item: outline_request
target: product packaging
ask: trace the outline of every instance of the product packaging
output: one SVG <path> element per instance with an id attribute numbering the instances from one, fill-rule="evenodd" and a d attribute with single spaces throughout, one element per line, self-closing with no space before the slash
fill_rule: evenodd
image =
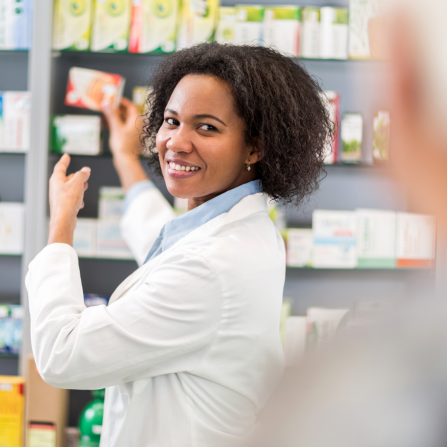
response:
<path id="1" fill-rule="evenodd" d="M 0 92 L 0 152 L 25 152 L 29 150 L 30 142 L 30 122 L 31 92 L 8 91 L 6 92 Z"/>
<path id="2" fill-rule="evenodd" d="M 21 349 L 23 336 L 23 315 L 24 313 L 22 305 L 9 305 L 9 317 L 7 323 L 6 343 L 7 347 L 8 353 L 18 355 Z"/>
<path id="3" fill-rule="evenodd" d="M 101 187 L 99 191 L 99 210 L 98 214 L 100 220 L 119 220 L 122 215 L 122 210 L 125 196 L 125 192 L 123 188 L 119 187 Z"/>
<path id="4" fill-rule="evenodd" d="M 204 42 L 213 41 L 215 38 L 218 16 L 219 0 L 182 0 L 180 10 L 180 21 L 177 36 L 177 49 L 186 48 Z"/>
<path id="5" fill-rule="evenodd" d="M 218 23 L 216 31 L 216 41 L 221 44 L 230 43 L 234 43 L 235 35 L 236 12 L 234 7 L 219 7 L 218 14 Z"/>
<path id="6" fill-rule="evenodd" d="M 350 0 L 349 9 L 349 56 L 353 59 L 367 59 L 371 58 L 369 39 L 368 27 L 370 19 L 380 12 L 380 0 Z"/>
<path id="7" fill-rule="evenodd" d="M 331 91 L 325 91 L 322 98 L 325 105 L 328 111 L 330 119 L 333 124 L 333 140 L 326 143 L 326 147 L 325 151 L 326 155 L 325 160 L 324 159 L 325 164 L 333 164 L 338 161 L 339 143 L 339 130 L 340 108 L 340 96 L 338 93 Z"/>
<path id="8" fill-rule="evenodd" d="M 58 115 L 53 117 L 52 126 L 52 152 L 57 153 L 65 153 L 83 155 L 99 155 L 101 152 L 101 120 L 100 116 L 84 115 Z"/>
<path id="9" fill-rule="evenodd" d="M 84 294 L 84 302 L 87 308 L 88 307 L 89 307 L 101 305 L 107 306 L 110 298 L 102 295 L 92 294 Z"/>
<path id="10" fill-rule="evenodd" d="M 30 355 L 27 360 L 26 409 L 26 419 L 27 439 L 26 443 L 27 447 L 64 447 L 65 430 L 68 418 L 68 405 L 69 391 L 65 389 L 55 388 L 45 382 L 41 377 L 38 371 L 33 357 Z"/>
<path id="11" fill-rule="evenodd" d="M 234 43 L 241 45 L 251 45 L 258 46 L 262 44 L 263 34 L 263 29 L 264 7 L 260 5 L 236 5 L 236 17 L 235 36 Z"/>
<path id="12" fill-rule="evenodd" d="M 348 10 L 344 8 L 324 7 L 320 9 L 320 57 L 326 59 L 348 59 L 348 31 L 349 17 Z"/>
<path id="13" fill-rule="evenodd" d="M 309 308 L 307 311 L 307 324 L 306 347 L 306 352 L 309 353 L 321 352 L 328 348 L 331 344 L 334 341 L 346 331 L 349 315 L 349 309 L 337 309 Z"/>
<path id="14" fill-rule="evenodd" d="M 53 11 L 53 50 L 86 51 L 90 50 L 91 27 L 93 11 L 93 0 L 55 0 Z"/>
<path id="15" fill-rule="evenodd" d="M 79 256 L 84 257 L 96 257 L 96 248 L 97 226 L 97 219 L 85 218 L 78 218 L 76 228 L 74 232 L 73 247 Z"/>
<path id="16" fill-rule="evenodd" d="M 19 255 L 23 253 L 24 233 L 24 223 L 25 209 L 23 203 L 9 202 L 0 202 L 0 254 Z"/>
<path id="17" fill-rule="evenodd" d="M 141 115 L 143 115 L 147 113 L 147 102 L 148 90 L 149 88 L 145 86 L 137 86 L 133 88 L 132 93 L 132 99 L 133 103 L 137 106 Z"/>
<path id="18" fill-rule="evenodd" d="M 300 28 L 301 14 L 301 8 L 296 6 L 290 6 L 266 7 L 264 14 L 264 29 L 263 38 L 265 46 L 273 47 L 285 55 L 297 57 L 299 54 Z"/>
<path id="19" fill-rule="evenodd" d="M 394 268 L 396 263 L 395 252 L 396 214 L 394 211 L 381 211 L 377 210 L 357 209 L 357 246 L 358 268 Z"/>
<path id="20" fill-rule="evenodd" d="M 101 111 L 103 106 L 107 104 L 113 104 L 117 107 L 121 100 L 125 82 L 125 79 L 120 75 L 76 67 L 72 67 L 69 72 L 68 83 L 65 100 L 65 104 L 69 106 L 84 108 L 96 111 Z"/>
<path id="21" fill-rule="evenodd" d="M 396 266 L 399 268 L 434 268 L 435 264 L 436 236 L 436 221 L 434 216 L 405 213 L 397 213 L 396 236 Z"/>
<path id="22" fill-rule="evenodd" d="M 356 240 L 356 213 L 352 211 L 337 211 L 315 210 L 312 217 L 313 239 L 313 268 L 337 268 L 344 269 L 355 268 L 357 265 Z"/>
<path id="23" fill-rule="evenodd" d="M 94 5 L 92 32 L 91 45 L 91 51 L 96 52 L 127 52 L 129 43 L 129 34 L 131 18 L 132 0 L 96 0 Z"/>
<path id="24" fill-rule="evenodd" d="M 129 52 L 134 53 L 143 53 L 162 54 L 174 52 L 176 48 L 176 35 L 179 17 L 179 0 L 133 0 Z"/>
<path id="25" fill-rule="evenodd" d="M 363 125 L 363 118 L 361 114 L 357 113 L 344 113 L 341 123 L 341 134 L 342 148 L 340 158 L 343 163 L 360 163 L 362 158 Z"/>
<path id="26" fill-rule="evenodd" d="M 25 379 L 17 376 L 0 376 L 0 446 L 9 447 L 23 447 L 24 415 L 25 402 L 24 395 L 24 391 Z"/>
<path id="27" fill-rule="evenodd" d="M 390 130 L 390 116 L 389 112 L 385 111 L 380 111 L 374 116 L 373 129 L 374 134 L 373 141 L 373 162 L 379 164 L 386 163 L 389 159 Z"/>
<path id="28" fill-rule="evenodd" d="M 132 259 L 133 259 L 133 256 L 124 240 L 122 239 L 119 221 L 98 220 L 97 225 L 97 257 L 102 258 Z"/>
<path id="29" fill-rule="evenodd" d="M 9 309 L 8 305 L 4 304 L 0 304 L 0 354 L 5 354 L 9 352 L 8 347 L 9 321 Z"/>
<path id="30" fill-rule="evenodd" d="M 313 236 L 312 229 L 299 229 L 291 228 L 287 230 L 287 266 L 292 267 L 311 267 L 312 265 Z"/>
<path id="31" fill-rule="evenodd" d="M 304 58 L 320 58 L 320 9 L 313 7 L 304 7 L 301 12 L 302 18 L 300 48 L 300 56 Z"/>
<path id="32" fill-rule="evenodd" d="M 31 47 L 32 33 L 32 9 L 33 5 L 32 0 L 0 0 L 0 50 L 26 50 Z"/>
<path id="33" fill-rule="evenodd" d="M 306 317 L 298 316 L 289 316 L 286 321 L 285 332 L 284 350 L 286 367 L 297 365 L 303 358 L 305 354 L 306 342 Z"/>

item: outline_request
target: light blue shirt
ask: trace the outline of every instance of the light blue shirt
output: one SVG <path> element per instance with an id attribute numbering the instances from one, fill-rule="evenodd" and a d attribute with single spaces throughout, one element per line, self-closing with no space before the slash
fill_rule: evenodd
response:
<path id="1" fill-rule="evenodd" d="M 229 211 L 241 200 L 245 197 L 263 191 L 260 180 L 254 180 L 226 192 L 210 200 L 173 220 L 166 223 L 160 232 L 158 237 L 150 250 L 145 262 L 157 256 L 165 251 L 191 232 L 218 216 Z M 124 206 L 124 210 L 128 207 L 131 201 L 141 192 L 147 189 L 155 187 L 152 182 L 148 181 L 138 183 L 131 188 L 126 196 Z"/>

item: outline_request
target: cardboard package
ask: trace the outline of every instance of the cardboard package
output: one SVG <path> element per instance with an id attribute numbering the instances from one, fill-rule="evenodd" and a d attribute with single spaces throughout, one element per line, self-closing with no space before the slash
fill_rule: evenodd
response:
<path id="1" fill-rule="evenodd" d="M 26 410 L 25 414 L 26 430 L 26 443 L 27 447 L 43 445 L 47 447 L 63 447 L 68 414 L 68 390 L 55 388 L 45 382 L 41 377 L 37 369 L 33 356 L 28 357 L 26 379 L 27 383 L 26 390 Z"/>
<path id="2" fill-rule="evenodd" d="M 0 446 L 5 447 L 23 447 L 23 429 L 24 399 L 24 389 L 25 379 L 21 377 L 11 376 L 0 376 Z"/>

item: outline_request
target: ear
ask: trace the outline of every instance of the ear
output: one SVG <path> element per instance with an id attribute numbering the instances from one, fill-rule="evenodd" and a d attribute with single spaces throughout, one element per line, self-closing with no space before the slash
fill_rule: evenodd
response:
<path id="1" fill-rule="evenodd" d="M 248 146 L 247 147 L 247 156 L 245 162 L 245 163 L 254 164 L 260 161 L 262 157 L 262 154 L 259 145 L 259 138 L 255 136 L 254 143 Z"/>

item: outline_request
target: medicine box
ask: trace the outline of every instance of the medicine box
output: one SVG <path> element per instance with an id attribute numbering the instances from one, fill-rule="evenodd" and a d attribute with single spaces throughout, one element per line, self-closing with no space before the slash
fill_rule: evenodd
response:
<path id="1" fill-rule="evenodd" d="M 218 22 L 216 32 L 216 41 L 221 44 L 230 43 L 234 43 L 235 37 L 235 33 L 236 11 L 234 7 L 219 7 L 218 12 Z"/>
<path id="2" fill-rule="evenodd" d="M 25 152 L 29 150 L 30 142 L 30 120 L 31 98 L 31 92 L 7 91 L 5 92 L 0 92 L 0 152 Z"/>
<path id="3" fill-rule="evenodd" d="M 319 58 L 320 54 L 320 9 L 313 7 L 304 7 L 301 14 L 302 16 L 301 35 L 300 44 L 300 56 L 304 58 Z"/>
<path id="4" fill-rule="evenodd" d="M 73 247 L 79 256 L 84 257 L 96 257 L 96 248 L 97 226 L 97 219 L 85 218 L 78 218 L 76 227 L 74 233 L 73 243 Z"/>
<path id="5" fill-rule="evenodd" d="M 122 239 L 119 221 L 107 220 L 98 220 L 97 225 L 97 251 L 96 256 L 100 258 L 134 259 L 132 254 L 127 246 L 126 242 Z"/>
<path id="6" fill-rule="evenodd" d="M 341 136 L 342 146 L 340 156 L 340 160 L 344 163 L 360 163 L 362 158 L 363 127 L 363 118 L 361 114 L 357 113 L 344 113 L 341 122 Z"/>
<path id="7" fill-rule="evenodd" d="M 262 44 L 263 32 L 264 6 L 258 5 L 236 5 L 236 15 L 235 38 L 234 43 L 241 45 L 253 45 L 258 46 Z"/>
<path id="8" fill-rule="evenodd" d="M 84 51 L 90 50 L 91 28 L 94 0 L 81 0 L 75 1 L 59 0 L 55 0 L 53 10 L 53 50 Z"/>
<path id="9" fill-rule="evenodd" d="M 373 160 L 375 164 L 381 164 L 386 163 L 389 159 L 390 133 L 390 113 L 386 111 L 380 111 L 374 116 L 373 127 Z"/>
<path id="10" fill-rule="evenodd" d="M 24 391 L 25 379 L 17 376 L 0 376 L 0 446 L 9 447 L 23 447 L 24 415 L 25 402 Z"/>
<path id="11" fill-rule="evenodd" d="M 289 228 L 287 231 L 287 266 L 292 267 L 312 267 L 313 236 L 312 229 L 303 229 Z"/>
<path id="12" fill-rule="evenodd" d="M 24 237 L 24 223 L 25 209 L 23 203 L 11 202 L 0 202 L 0 254 L 19 255 L 23 253 Z"/>
<path id="13" fill-rule="evenodd" d="M 339 143 L 339 130 L 340 108 L 340 96 L 337 92 L 331 91 L 325 91 L 322 96 L 323 102 L 328 112 L 331 123 L 332 121 L 333 139 L 326 142 L 325 153 L 325 164 L 333 164 L 338 161 Z"/>
<path id="14" fill-rule="evenodd" d="M 177 0 L 133 0 L 129 52 L 134 53 L 142 53 L 161 54 L 174 52 L 176 48 L 176 36 L 179 18 L 179 6 L 180 2 Z"/>
<path id="15" fill-rule="evenodd" d="M 52 126 L 52 152 L 61 154 L 65 153 L 83 155 L 99 155 L 101 152 L 101 120 L 100 116 L 84 115 L 58 115 L 53 117 Z"/>
<path id="16" fill-rule="evenodd" d="M 98 215 L 101 220 L 118 220 L 122 217 L 122 212 L 125 196 L 125 192 L 123 188 L 119 187 L 105 187 L 100 187 L 99 194 L 99 210 Z"/>
<path id="17" fill-rule="evenodd" d="M 264 45 L 274 48 L 285 55 L 297 57 L 299 54 L 300 28 L 301 14 L 301 8 L 293 5 L 288 5 L 275 7 L 266 7 L 264 14 L 264 24 L 263 35 Z"/>
<path id="18" fill-rule="evenodd" d="M 93 13 L 93 18 L 91 44 L 91 51 L 96 52 L 127 52 L 129 43 L 129 35 L 131 19 L 132 0 L 96 0 Z"/>
<path id="19" fill-rule="evenodd" d="M 114 74 L 88 69 L 76 67 L 72 67 L 69 71 L 67 90 L 65 100 L 65 104 L 69 106 L 84 108 L 96 111 L 101 111 L 104 106 L 108 104 L 113 104 L 117 107 L 121 100 L 125 82 L 124 78 L 118 74 Z"/>
<path id="20" fill-rule="evenodd" d="M 349 32 L 348 28 L 349 20 L 349 14 L 347 8 L 323 7 L 320 10 L 320 58 L 329 59 L 348 59 L 348 36 Z"/>
<path id="21" fill-rule="evenodd" d="M 0 50 L 26 50 L 31 47 L 32 33 L 32 0 L 0 0 Z"/>

